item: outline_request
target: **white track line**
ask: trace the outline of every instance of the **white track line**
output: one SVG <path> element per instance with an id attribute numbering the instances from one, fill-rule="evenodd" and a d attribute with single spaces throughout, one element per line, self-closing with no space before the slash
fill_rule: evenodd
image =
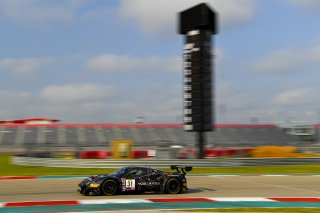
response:
<path id="1" fill-rule="evenodd" d="M 153 202 L 145 199 L 103 199 L 101 200 L 79 200 L 79 203 L 82 204 L 116 204 L 133 203 L 151 203 Z"/>

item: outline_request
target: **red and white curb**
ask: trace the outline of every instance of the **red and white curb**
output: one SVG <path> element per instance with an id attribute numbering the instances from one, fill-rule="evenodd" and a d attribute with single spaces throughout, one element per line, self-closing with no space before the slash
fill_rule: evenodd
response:
<path id="1" fill-rule="evenodd" d="M 320 197 L 286 197 L 272 198 L 250 197 L 216 198 L 203 198 L 160 198 L 138 199 L 105 199 L 83 200 L 62 200 L 40 201 L 35 201 L 13 202 L 0 202 L 0 208 L 13 207 L 19 207 L 42 206 L 47 206 L 68 205 L 75 205 L 110 204 L 118 204 L 141 203 L 157 203 L 164 202 L 162 203 L 175 202 L 267 202 L 320 202 Z"/>
<path id="2" fill-rule="evenodd" d="M 38 177 L 36 176 L 0 176 L 0 180 L 24 180 L 35 179 Z"/>

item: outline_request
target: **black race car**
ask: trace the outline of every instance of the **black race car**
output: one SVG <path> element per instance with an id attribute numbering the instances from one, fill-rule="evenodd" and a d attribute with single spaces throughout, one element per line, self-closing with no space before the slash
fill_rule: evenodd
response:
<path id="1" fill-rule="evenodd" d="M 185 177 L 186 173 L 192 170 L 191 166 L 172 165 L 171 169 L 177 171 L 171 173 L 147 167 L 131 166 L 125 167 L 114 172 L 110 174 L 102 174 L 89 177 L 81 181 L 78 185 L 80 187 L 79 192 L 84 195 L 114 195 L 118 193 L 127 192 L 140 193 L 138 192 L 151 193 L 168 193 L 172 194 L 183 193 L 187 191 L 187 182 Z"/>

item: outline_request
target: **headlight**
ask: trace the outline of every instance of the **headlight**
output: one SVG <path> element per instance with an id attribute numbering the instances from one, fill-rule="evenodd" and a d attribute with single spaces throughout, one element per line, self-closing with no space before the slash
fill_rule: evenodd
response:
<path id="1" fill-rule="evenodd" d="M 91 188 L 97 188 L 101 185 L 98 183 L 92 183 L 88 186 Z"/>

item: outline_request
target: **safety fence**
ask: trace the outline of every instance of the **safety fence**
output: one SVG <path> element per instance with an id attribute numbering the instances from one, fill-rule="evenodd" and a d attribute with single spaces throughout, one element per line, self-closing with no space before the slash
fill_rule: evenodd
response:
<path id="1" fill-rule="evenodd" d="M 57 167 L 80 168 L 120 168 L 126 166 L 149 166 L 155 168 L 166 168 L 172 165 L 189 165 L 200 168 L 211 167 L 230 167 L 253 166 L 266 166 L 287 165 L 316 164 L 320 164 L 320 158 L 226 158 L 228 157 L 205 159 L 173 159 L 163 160 L 155 159 L 133 160 L 119 160 L 105 159 L 101 160 L 95 159 L 70 159 L 48 158 L 23 157 L 17 156 L 13 156 L 10 161 L 14 164 L 21 165 L 36 166 Z"/>

